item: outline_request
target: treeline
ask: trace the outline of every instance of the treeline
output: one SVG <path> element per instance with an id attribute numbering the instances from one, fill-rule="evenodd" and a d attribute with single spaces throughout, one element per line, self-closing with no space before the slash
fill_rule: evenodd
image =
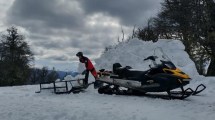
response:
<path id="1" fill-rule="evenodd" d="M 3 34 L 0 39 L 0 86 L 11 86 L 16 85 L 35 84 L 41 82 L 49 82 L 57 79 L 59 74 L 55 71 L 54 67 L 52 71 L 49 71 L 47 67 L 42 67 L 44 68 L 40 69 L 33 68 L 32 63 L 34 60 L 34 56 L 30 49 L 30 48 L 23 35 L 19 34 L 17 28 L 15 27 L 11 27 L 7 29 L 6 34 Z"/>
<path id="2" fill-rule="evenodd" d="M 31 69 L 31 75 L 29 79 L 28 84 L 35 84 L 47 82 L 48 83 L 52 82 L 56 80 L 60 77 L 58 73 L 55 69 L 54 67 L 52 70 L 48 70 L 48 67 L 43 67 L 42 69 L 34 68 Z"/>
<path id="3" fill-rule="evenodd" d="M 186 52 L 190 55 L 191 59 L 195 62 L 197 70 L 198 70 L 199 74 L 203 75 L 214 76 L 215 74 L 215 46 L 214 48 L 215 42 L 215 4 L 213 0 L 164 0 L 161 4 L 162 6 L 161 10 L 157 16 L 148 20 L 148 25 L 143 28 L 139 28 L 133 32 L 133 37 L 137 37 L 143 40 L 156 42 L 159 39 L 178 39 L 182 41 L 185 46 Z M 208 69 L 205 68 L 208 66 Z"/>

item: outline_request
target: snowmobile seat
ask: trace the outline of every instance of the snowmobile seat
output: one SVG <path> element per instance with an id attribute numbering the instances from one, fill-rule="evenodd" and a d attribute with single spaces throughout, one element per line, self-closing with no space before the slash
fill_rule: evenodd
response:
<path id="1" fill-rule="evenodd" d="M 142 81 L 142 80 L 146 73 L 148 73 L 148 71 L 140 71 L 132 69 L 132 67 L 128 66 L 122 67 L 120 63 L 117 63 L 113 64 L 113 73 L 116 75 L 119 75 L 117 76 L 118 77 L 114 76 L 114 78 L 124 79 L 133 80 Z"/>
<path id="2" fill-rule="evenodd" d="M 120 63 L 114 63 L 113 66 L 113 73 L 117 75 L 122 77 L 123 75 L 127 70 L 133 68 L 129 66 L 122 67 Z"/>

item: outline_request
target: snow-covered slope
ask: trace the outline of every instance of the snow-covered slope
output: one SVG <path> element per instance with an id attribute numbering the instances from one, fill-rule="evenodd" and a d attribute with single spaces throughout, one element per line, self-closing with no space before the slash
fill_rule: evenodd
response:
<path id="1" fill-rule="evenodd" d="M 149 42 L 141 41 L 137 39 L 132 39 L 131 41 L 125 42 L 120 43 L 120 44 L 113 48 L 108 50 L 108 51 L 101 55 L 101 57 L 95 60 L 97 69 L 101 69 L 102 68 L 111 70 L 112 69 L 112 65 L 117 62 L 122 64 L 122 66 L 130 66 L 135 69 L 145 70 L 149 69 L 149 65 L 151 64 L 151 61 L 143 61 L 143 59 L 149 56 L 154 55 L 155 55 L 161 58 L 160 54 L 156 54 L 158 50 L 158 47 L 162 49 L 165 55 L 167 55 L 170 60 L 179 68 L 184 72 L 188 74 L 193 80 L 190 82 L 193 84 L 189 84 L 188 87 L 194 87 L 201 83 L 210 84 L 206 81 L 204 77 L 199 75 L 196 69 L 194 62 L 190 59 L 188 54 L 185 52 L 185 48 L 182 42 L 178 40 L 170 40 L 162 39 L 157 42 L 154 43 L 150 41 Z"/>
<path id="2" fill-rule="evenodd" d="M 197 76 L 198 74 L 193 61 L 192 62 L 188 55 L 185 51 L 184 52 L 185 48 L 181 41 L 177 40 L 158 40 L 160 41 L 154 43 L 152 42 L 144 42 L 137 39 L 133 39 L 129 41 L 121 43 L 116 47 L 108 51 L 101 55 L 101 57 L 96 60 L 95 59 L 96 65 L 96 67 L 100 69 L 101 68 L 112 69 L 112 65 L 117 62 L 122 64 L 122 66 L 131 66 L 136 69 L 146 70 L 150 68 L 147 66 L 151 63 L 148 61 L 144 62 L 143 59 L 151 55 L 154 55 L 154 51 L 158 48 L 162 48 L 164 53 L 168 56 L 175 65 L 180 68 L 185 72 L 192 76 Z"/>
<path id="3" fill-rule="evenodd" d="M 162 47 L 164 51 L 175 64 L 193 78 L 193 82 L 189 86 L 193 87 L 203 82 L 208 88 L 198 96 L 192 96 L 184 100 L 166 100 L 158 98 L 155 98 L 132 96 L 104 95 L 98 94 L 96 90 L 95 91 L 91 85 L 84 93 L 76 94 L 71 94 L 55 95 L 52 90 L 43 91 L 40 93 L 34 93 L 39 89 L 39 85 L 10 87 L 0 87 L 0 120 L 213 120 L 215 117 L 215 77 L 206 78 L 198 75 L 193 62 L 189 58 L 186 52 L 184 52 L 184 46 L 180 41 L 174 40 L 161 40 L 156 43 L 148 42 L 144 42 L 137 40 L 132 40 L 127 43 L 120 43 L 116 49 L 111 49 L 96 60 L 96 69 L 102 68 L 111 69 L 114 62 L 119 62 L 123 65 L 128 65 L 134 68 L 143 70 L 148 69 L 148 65 L 151 62 L 143 62 L 143 59 L 152 54 L 155 47 Z M 67 79 L 72 79 L 68 77 Z"/>
<path id="4" fill-rule="evenodd" d="M 0 88 L 0 112 L 1 120 L 213 120 L 215 117 L 215 99 L 214 90 L 209 93 L 204 92 L 199 95 L 201 96 L 193 96 L 184 100 L 168 100 L 134 96 L 103 95 L 99 94 L 91 86 L 84 93 L 74 94 L 69 94 L 57 95 L 48 90 L 40 93 L 35 93 L 35 91 L 39 89 L 39 86 L 26 86 L 8 87 L 4 87 Z"/>

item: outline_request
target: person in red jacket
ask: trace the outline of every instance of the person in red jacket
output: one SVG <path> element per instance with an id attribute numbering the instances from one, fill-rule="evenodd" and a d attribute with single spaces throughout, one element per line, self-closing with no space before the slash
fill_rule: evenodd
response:
<path id="1" fill-rule="evenodd" d="M 86 70 L 84 71 L 85 75 L 85 78 L 83 82 L 84 85 L 87 85 L 88 83 L 89 72 L 91 72 L 91 73 L 94 77 L 96 80 L 98 76 L 97 75 L 96 69 L 95 68 L 89 58 L 88 58 L 82 55 L 84 54 L 81 52 L 79 52 L 75 55 L 80 58 L 79 59 L 80 62 L 85 64 Z"/>

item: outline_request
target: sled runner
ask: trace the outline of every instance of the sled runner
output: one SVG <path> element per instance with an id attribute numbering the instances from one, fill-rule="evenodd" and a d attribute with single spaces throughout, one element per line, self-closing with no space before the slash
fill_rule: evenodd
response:
<path id="1" fill-rule="evenodd" d="M 159 95 L 152 95 L 147 93 L 150 92 L 167 92 L 167 94 L 165 95 L 161 95 L 160 96 L 165 97 L 169 99 L 184 99 L 192 95 L 196 95 L 203 91 L 206 87 L 205 85 L 201 84 L 197 86 L 194 90 L 190 88 L 184 89 L 184 86 L 190 83 L 191 79 L 188 75 L 175 66 L 171 60 L 164 54 L 161 48 L 159 50 L 160 54 L 161 52 L 162 59 L 160 59 L 160 63 L 157 63 L 158 56 L 150 56 L 143 60 L 151 60 L 153 64 L 153 67 L 150 66 L 150 69 L 146 71 L 135 70 L 131 68 L 133 67 L 128 66 L 122 67 L 120 63 L 117 63 L 113 64 L 113 68 L 112 71 L 108 71 L 102 70 L 98 73 L 100 77 L 96 80 L 106 84 L 107 85 L 103 85 L 98 88 L 98 92 L 101 94 L 108 94 L 129 95 L 136 95 L 155 96 L 159 96 Z M 181 90 L 179 91 L 172 91 L 177 88 Z M 127 89 L 121 89 L 122 87 Z"/>

